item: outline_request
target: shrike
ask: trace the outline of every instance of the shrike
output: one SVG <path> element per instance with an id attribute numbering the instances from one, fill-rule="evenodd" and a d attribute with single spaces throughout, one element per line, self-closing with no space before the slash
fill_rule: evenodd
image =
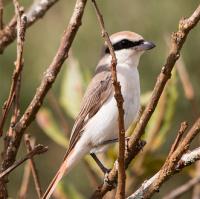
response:
<path id="1" fill-rule="evenodd" d="M 95 160 L 100 166 L 105 173 L 106 169 L 97 158 L 95 154 L 103 151 L 107 148 L 109 144 L 117 140 L 118 136 L 118 110 L 114 95 L 114 90 L 112 85 L 111 68 L 110 69 L 111 61 L 111 56 L 107 45 L 105 43 L 101 58 L 96 68 L 95 74 L 88 87 L 82 101 L 80 112 L 77 117 L 71 134 L 69 147 L 60 168 L 48 188 L 43 197 L 43 199 L 51 198 L 50 197 L 59 181 L 60 181 L 64 174 L 68 173 L 80 159 L 87 154 L 90 153 Z M 117 59 L 117 78 L 121 85 L 121 89 L 124 100 L 123 108 L 125 112 L 124 115 L 125 130 L 127 130 L 129 126 L 137 117 L 140 107 L 140 86 L 139 75 L 137 67 L 139 63 L 140 57 L 145 51 L 153 48 L 156 46 L 151 42 L 145 41 L 142 36 L 130 31 L 123 31 L 114 34 L 110 37 Z"/>

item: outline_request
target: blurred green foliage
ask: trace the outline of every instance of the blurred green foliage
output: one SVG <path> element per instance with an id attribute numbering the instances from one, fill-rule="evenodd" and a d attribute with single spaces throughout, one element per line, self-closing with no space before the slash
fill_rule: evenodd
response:
<path id="1" fill-rule="evenodd" d="M 37 117 L 37 123 L 34 122 L 27 132 L 35 136 L 38 142 L 49 146 L 49 152 L 35 159 L 44 190 L 55 173 L 60 163 L 65 152 L 64 148 L 67 144 L 67 136 L 73 124 L 73 121 L 79 110 L 81 98 L 94 70 L 100 55 L 101 47 L 103 42 L 97 20 L 91 3 L 88 1 L 81 28 L 72 46 L 73 58 L 71 54 L 69 60 L 64 65 L 52 89 L 64 116 L 66 124 L 69 128 L 68 132 L 63 132 L 61 121 L 58 116 L 49 100 L 45 100 L 44 105 Z M 157 76 L 165 62 L 167 47 L 163 36 L 177 30 L 178 22 L 182 16 L 189 16 L 198 5 L 200 1 L 176 0 L 161 1 L 153 0 L 135 0 L 117 1 L 111 0 L 109 1 L 98 1 L 104 16 L 106 27 L 110 34 L 122 30 L 129 30 L 134 31 L 142 35 L 148 40 L 152 40 L 158 46 L 152 51 L 144 55 L 141 60 L 139 69 L 141 78 L 142 102 L 145 104 L 148 99 L 155 82 Z M 67 25 L 74 6 L 74 1 L 70 0 L 60 0 L 54 7 L 49 10 L 45 17 L 28 29 L 26 39 L 24 57 L 24 66 L 20 101 L 21 109 L 22 114 L 33 96 L 37 87 L 41 80 L 44 71 L 51 62 L 59 44 L 63 31 Z M 192 106 L 185 97 L 178 75 L 173 72 L 173 78 L 170 80 L 165 92 L 166 100 L 166 110 L 161 128 L 157 135 L 153 141 L 154 145 L 151 149 L 150 155 L 144 159 L 143 166 L 145 171 L 136 182 L 132 182 L 134 174 L 135 168 L 131 166 L 128 172 L 128 184 L 134 185 L 127 188 L 129 193 L 133 192 L 135 187 L 158 170 L 164 160 L 172 142 L 176 135 L 177 130 L 181 121 L 188 120 L 190 125 L 194 120 Z M 189 36 L 181 52 L 195 91 L 195 95 L 198 105 L 200 97 L 199 87 L 200 81 L 199 53 L 200 45 L 199 39 L 200 33 L 200 28 L 196 27 Z M 64 190 L 68 198 L 88 198 L 94 187 L 90 181 L 82 161 L 73 171 L 70 176 L 64 179 L 64 184 L 60 190 Z M 8 95 L 11 82 L 12 73 L 16 56 L 16 41 L 5 50 L 0 60 L 0 89 L 1 93 L 0 98 L 0 105 L 2 106 Z M 23 169 L 22 167 L 12 172 L 9 188 L 10 195 L 14 198 L 16 193 L 20 186 Z M 177 176 L 163 187 L 161 193 L 154 198 L 160 198 L 167 192 L 185 181 L 189 177 L 189 172 Z M 107 165 L 112 166 L 117 151 L 115 146 L 106 154 L 101 155 Z M 4 23 L 7 23 L 14 13 L 13 6 L 11 2 L 6 4 L 4 12 Z M 145 132 L 150 132 L 155 127 L 158 117 L 159 108 L 157 109 Z M 92 170 L 96 172 L 98 177 L 103 176 L 91 159 L 86 162 L 93 165 Z M 33 1 L 27 0 L 21 0 L 20 3 L 27 9 Z M 37 198 L 32 184 L 28 194 L 32 198 Z M 24 153 L 24 147 L 23 145 L 18 157 Z M 150 135 L 148 133 L 144 138 L 148 140 Z M 1 149 L 4 144 L 1 138 Z M 188 198 L 187 194 L 182 198 Z"/>

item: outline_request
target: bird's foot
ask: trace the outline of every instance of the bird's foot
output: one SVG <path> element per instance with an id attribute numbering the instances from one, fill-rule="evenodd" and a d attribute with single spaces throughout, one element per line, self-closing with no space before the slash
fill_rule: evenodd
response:
<path id="1" fill-rule="evenodd" d="M 115 188 L 117 185 L 117 183 L 110 180 L 109 178 L 109 174 L 111 170 L 112 169 L 107 169 L 107 170 L 104 174 L 104 184 L 105 182 L 108 186 L 113 187 Z"/>

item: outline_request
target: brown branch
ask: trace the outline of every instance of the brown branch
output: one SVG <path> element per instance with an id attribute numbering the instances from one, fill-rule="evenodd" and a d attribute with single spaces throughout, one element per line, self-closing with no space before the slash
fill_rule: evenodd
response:
<path id="1" fill-rule="evenodd" d="M 15 64 L 15 68 L 13 74 L 11 86 L 9 95 L 7 101 L 5 102 L 1 120 L 0 123 L 0 137 L 3 133 L 3 127 L 8 113 L 13 103 L 14 107 L 14 110 L 11 118 L 11 122 L 10 127 L 7 134 L 5 138 L 5 150 L 8 146 L 8 141 L 14 136 L 14 132 L 12 128 L 16 123 L 18 119 L 20 113 L 19 104 L 20 88 L 21 78 L 21 74 L 23 67 L 23 57 L 22 59 L 24 44 L 25 36 L 26 18 L 22 11 L 20 9 L 19 4 L 17 0 L 13 0 L 14 8 L 15 6 L 15 11 L 17 18 L 17 56 Z M 6 197 L 7 195 L 7 190 L 5 184 L 7 181 L 7 175 L 6 177 L 0 180 L 0 198 L 2 197 Z M 5 166 L 3 163 L 0 172 L 1 170 L 1 172 L 5 170 Z M 2 155 L 3 159 L 6 155 L 3 151 Z"/>
<path id="2" fill-rule="evenodd" d="M 18 101 L 19 95 L 19 90 L 20 84 L 21 74 L 23 67 L 23 57 L 22 59 L 24 44 L 25 39 L 26 21 L 26 17 L 20 9 L 20 8 L 19 4 L 17 0 L 13 0 L 14 5 L 15 7 L 15 11 L 17 18 L 17 58 L 15 64 L 15 68 L 13 74 L 11 86 L 8 98 L 4 104 L 2 115 L 0 123 L 0 136 L 2 136 L 3 132 L 3 127 L 8 113 L 15 98 L 15 101 Z M 13 121 L 14 120 L 13 122 L 16 122 L 14 117 Z M 15 117 L 19 115 L 17 113 Z M 18 109 L 18 107 L 15 108 Z M 18 112 L 18 110 L 15 111 Z M 18 93 L 17 91 L 18 89 Z"/>
<path id="3" fill-rule="evenodd" d="M 28 188 L 30 177 L 31 171 L 30 162 L 27 162 L 24 168 L 24 172 L 22 181 L 20 189 L 18 195 L 18 199 L 26 199 L 26 195 L 27 195 Z"/>
<path id="4" fill-rule="evenodd" d="M 151 99 L 141 117 L 139 122 L 138 122 L 135 130 L 134 133 L 129 142 L 129 148 L 134 147 L 143 134 L 146 126 L 154 111 L 157 105 L 159 99 L 162 93 L 167 82 L 170 78 L 171 76 L 171 72 L 174 66 L 174 65 L 179 57 L 180 51 L 185 41 L 190 30 L 196 26 L 200 19 L 200 4 L 198 7 L 191 16 L 191 17 L 185 19 L 181 19 L 179 23 L 179 30 L 176 32 L 172 34 L 171 42 L 171 48 L 165 64 L 162 69 L 162 70 L 157 79 L 157 81 L 155 85 Z"/>
<path id="5" fill-rule="evenodd" d="M 179 172 L 184 168 L 191 165 L 192 164 L 199 160 L 200 160 L 200 147 L 192 151 L 185 153 L 178 162 L 175 167 L 174 174 L 178 173 Z M 152 177 L 148 180 L 147 180 L 137 189 L 138 190 L 126 199 L 136 199 L 145 198 L 144 195 L 148 190 L 149 188 L 155 180 L 159 177 L 160 173 L 160 171 L 157 173 Z"/>
<path id="6" fill-rule="evenodd" d="M 104 23 L 102 14 L 101 14 L 99 9 L 95 0 L 92 0 L 100 26 L 102 34 L 102 36 L 104 39 L 109 49 L 112 58 L 111 63 L 112 82 L 114 90 L 114 97 L 115 97 L 118 109 L 118 123 L 119 135 L 118 133 L 119 140 L 119 144 L 118 165 L 118 183 L 117 187 L 116 198 L 121 199 L 125 198 L 125 185 L 126 181 L 125 164 L 125 136 L 124 117 L 124 113 L 123 104 L 124 100 L 122 95 L 121 90 L 120 82 L 118 82 L 117 75 L 117 69 L 116 71 L 117 61 L 116 56 L 111 42 L 108 34 L 106 31 Z"/>
<path id="7" fill-rule="evenodd" d="M 168 157 L 170 157 L 177 148 L 179 144 L 180 143 L 184 133 L 186 130 L 188 126 L 188 123 L 186 122 L 182 122 L 180 128 L 178 132 L 178 134 L 170 150 Z"/>
<path id="8" fill-rule="evenodd" d="M 127 153 L 124 161 L 130 163 L 133 158 L 137 155 L 140 150 L 137 150 L 138 144 L 137 144 L 140 140 L 143 134 L 147 124 L 153 113 L 157 105 L 159 99 L 162 93 L 167 82 L 170 78 L 171 76 L 171 72 L 177 59 L 179 58 L 180 51 L 191 29 L 195 27 L 199 21 L 200 19 L 200 4 L 198 7 L 190 17 L 185 19 L 181 19 L 179 23 L 179 30 L 176 32 L 172 34 L 171 48 L 166 62 L 161 71 L 161 72 L 158 77 L 153 92 L 151 99 L 148 104 L 139 121 L 136 126 L 135 130 L 131 137 L 131 138 L 128 143 L 128 150 L 134 153 L 134 155 L 131 153 Z M 102 198 L 106 193 L 114 188 L 114 184 L 110 186 L 105 183 L 94 192 L 93 196 L 98 196 L 95 198 Z M 114 175 L 115 167 L 111 170 L 111 171 L 108 176 L 109 178 L 116 179 L 117 175 L 116 176 Z M 114 179 L 113 183 L 115 183 Z"/>
<path id="9" fill-rule="evenodd" d="M 196 177 L 190 180 L 184 184 L 177 188 L 173 190 L 165 196 L 164 195 L 163 199 L 174 199 L 179 197 L 191 189 L 200 182 L 200 176 Z"/>
<path id="10" fill-rule="evenodd" d="M 35 163 L 33 158 L 30 158 L 30 165 L 34 181 L 35 185 L 35 188 L 39 199 L 42 197 L 42 193 L 41 184 L 39 178 L 38 171 L 37 171 Z M 25 144 L 27 148 L 27 152 L 31 152 L 33 149 L 31 145 L 31 142 L 29 135 L 27 134 L 24 135 Z M 32 143 L 34 147 L 35 144 L 33 139 L 32 141 L 34 142 Z"/>
<path id="11" fill-rule="evenodd" d="M 11 172 L 16 168 L 21 165 L 21 164 L 27 160 L 32 158 L 33 156 L 42 154 L 43 153 L 47 151 L 48 149 L 48 147 L 47 147 L 39 144 L 35 146 L 33 150 L 28 153 L 25 157 L 20 160 L 15 162 L 14 164 L 4 171 L 0 173 L 0 179 L 7 175 Z"/>
<path id="12" fill-rule="evenodd" d="M 46 13 L 58 0 L 39 0 L 34 2 L 33 4 L 25 14 L 27 17 L 27 27 L 29 27 L 33 24 L 39 19 L 43 17 Z M 16 36 L 16 26 L 17 20 L 16 22 L 16 17 L 13 17 L 13 18 L 7 27 L 6 25 L 5 27 L 0 33 L 0 53 L 3 53 L 4 49 L 15 40 Z"/>
<path id="13" fill-rule="evenodd" d="M 157 193 L 159 189 L 164 182 L 169 179 L 170 176 L 174 175 L 177 171 L 177 166 L 180 171 L 184 166 L 185 164 L 183 160 L 184 160 L 182 156 L 188 149 L 190 144 L 194 138 L 200 131 L 200 118 L 198 118 L 183 140 L 178 142 L 179 144 L 176 149 L 173 147 L 177 145 L 177 141 L 179 137 L 181 131 L 185 131 L 186 129 L 183 124 L 182 124 L 177 137 L 178 137 L 175 141 L 164 164 L 158 173 L 158 174 L 151 182 L 145 190 L 142 190 L 142 198 L 145 199 L 150 198 L 156 191 Z M 173 149 L 175 149 L 174 152 Z M 134 194 L 133 194 L 134 196 L 136 195 Z"/>
<path id="14" fill-rule="evenodd" d="M 68 26 L 64 33 L 64 34 L 57 52 L 52 62 L 45 72 L 42 80 L 40 85 L 37 90 L 30 104 L 27 108 L 25 112 L 19 121 L 13 129 L 14 131 L 14 136 L 9 140 L 8 147 L 6 147 L 5 156 L 3 157 L 3 161 L 1 166 L 4 171 L 13 164 L 15 160 L 21 141 L 24 132 L 35 118 L 35 116 L 40 108 L 47 93 L 52 86 L 61 68 L 63 63 L 68 56 L 68 53 L 77 32 L 81 24 L 81 21 L 87 0 L 77 0 L 73 13 Z M 0 182 L 0 194 L 1 192 L 2 182 Z"/>

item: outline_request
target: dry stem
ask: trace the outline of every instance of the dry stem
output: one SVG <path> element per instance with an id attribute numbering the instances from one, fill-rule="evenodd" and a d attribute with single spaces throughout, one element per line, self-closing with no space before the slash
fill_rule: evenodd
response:
<path id="1" fill-rule="evenodd" d="M 123 104 L 124 100 L 122 95 L 121 90 L 120 82 L 118 82 L 117 75 L 117 69 L 116 71 L 117 61 L 116 56 L 111 42 L 108 34 L 106 31 L 104 23 L 102 14 L 101 14 L 99 9 L 95 0 L 92 0 L 99 21 L 102 34 L 103 37 L 109 49 L 112 58 L 111 62 L 112 82 L 114 90 L 114 96 L 116 100 L 118 109 L 118 122 L 119 136 L 118 134 L 119 140 L 119 144 L 118 165 L 118 179 L 117 190 L 115 198 L 120 199 L 124 199 L 125 197 L 125 184 L 126 180 L 125 165 L 125 136 L 124 117 L 124 113 Z"/>
<path id="2" fill-rule="evenodd" d="M 21 164 L 27 160 L 32 158 L 33 156 L 41 154 L 47 151 L 48 149 L 48 147 L 46 147 L 40 144 L 39 144 L 35 146 L 33 150 L 28 153 L 25 157 L 18 161 L 14 163 L 14 164 L 4 171 L 0 173 L 0 179 L 7 175 L 11 172 L 16 168 L 21 165 Z"/>
<path id="3" fill-rule="evenodd" d="M 30 158 L 30 165 L 34 181 L 36 191 L 39 199 L 42 197 L 42 193 L 41 184 L 39 178 L 38 171 L 37 171 L 35 163 L 33 158 Z M 33 149 L 31 145 L 31 140 L 28 134 L 25 134 L 24 136 L 25 144 L 27 148 L 27 152 L 31 152 Z M 32 142 L 33 148 L 35 144 L 35 142 L 33 139 Z"/>

